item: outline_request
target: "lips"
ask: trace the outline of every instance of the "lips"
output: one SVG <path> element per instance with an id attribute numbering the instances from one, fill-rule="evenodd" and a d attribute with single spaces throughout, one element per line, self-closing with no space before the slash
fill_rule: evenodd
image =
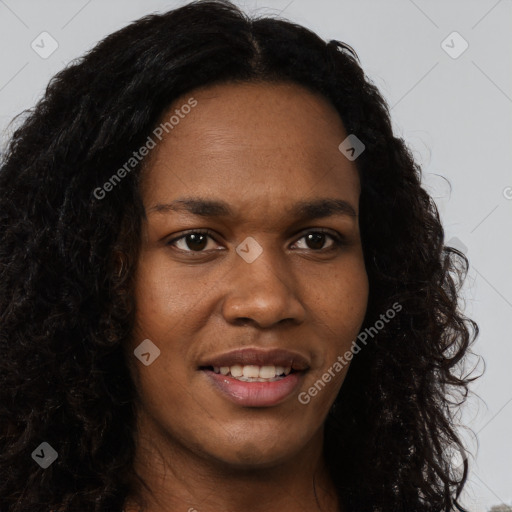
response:
<path id="1" fill-rule="evenodd" d="M 304 376 L 309 368 L 309 362 L 304 356 L 296 352 L 280 349 L 263 350 L 246 348 L 236 350 L 208 358 L 202 361 L 198 369 L 202 371 L 211 387 L 224 398 L 237 405 L 247 407 L 270 407 L 278 405 L 285 401 L 296 392 L 303 381 Z M 260 372 L 274 369 L 275 377 L 267 379 L 255 378 L 259 366 Z M 233 378 L 232 372 L 236 374 L 239 378 Z M 242 369 L 245 376 L 240 376 Z M 250 370 L 246 378 L 246 370 Z"/>

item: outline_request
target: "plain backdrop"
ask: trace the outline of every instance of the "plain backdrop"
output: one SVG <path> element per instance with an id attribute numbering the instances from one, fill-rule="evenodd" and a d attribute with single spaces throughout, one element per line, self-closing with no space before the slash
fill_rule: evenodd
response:
<path id="1" fill-rule="evenodd" d="M 473 512 L 484 512 L 499 503 L 512 504 L 512 339 L 508 322 L 512 317 L 512 3 L 506 0 L 237 0 L 237 4 L 252 13 L 278 15 L 308 27 L 326 39 L 336 39 L 347 43 L 355 49 L 367 74 L 382 92 L 390 107 L 396 134 L 406 140 L 423 170 L 424 185 L 436 200 L 445 227 L 447 243 L 465 251 L 471 265 L 464 289 L 465 312 L 479 323 L 481 333 L 473 349 L 485 359 L 486 373 L 472 388 L 474 393 L 464 410 L 462 421 L 474 431 L 475 435 L 465 435 L 470 445 L 471 475 L 463 501 Z M 149 13 L 165 11 L 187 3 L 167 0 L 0 0 L 0 142 L 3 146 L 13 130 L 7 126 L 14 116 L 33 105 L 41 96 L 50 78 L 73 59 L 80 56 L 108 34 Z M 50 56 L 42 55 L 53 46 L 59 45 Z"/>

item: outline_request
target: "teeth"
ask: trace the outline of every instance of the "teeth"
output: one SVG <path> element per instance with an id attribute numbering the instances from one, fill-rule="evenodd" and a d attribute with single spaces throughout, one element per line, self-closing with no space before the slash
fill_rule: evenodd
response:
<path id="1" fill-rule="evenodd" d="M 262 367 L 258 369 L 258 377 L 263 378 L 272 378 L 276 376 L 276 367 L 274 366 L 262 366 Z"/>
<path id="2" fill-rule="evenodd" d="M 241 377 L 243 374 L 243 367 L 240 365 L 235 365 L 230 367 L 230 371 L 232 376 L 235 377 Z"/>
<path id="3" fill-rule="evenodd" d="M 286 367 L 270 365 L 265 366 L 249 365 L 234 365 L 232 366 L 214 367 L 214 372 L 225 376 L 229 375 L 240 380 L 248 382 L 257 381 L 263 382 L 272 379 L 281 378 L 290 374 L 291 370 L 291 367 Z"/>
<path id="4" fill-rule="evenodd" d="M 259 368 L 258 366 L 250 365 L 246 365 L 248 366 L 243 366 L 243 376 L 249 378 L 259 378 Z"/>

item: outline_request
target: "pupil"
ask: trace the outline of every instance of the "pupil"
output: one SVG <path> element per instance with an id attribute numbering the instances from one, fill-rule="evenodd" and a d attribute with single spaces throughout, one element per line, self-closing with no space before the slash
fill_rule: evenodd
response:
<path id="1" fill-rule="evenodd" d="M 317 249 L 322 249 L 324 242 L 325 234 L 321 233 L 311 233 L 307 235 L 307 242 L 310 247 L 310 248 Z M 311 243 L 313 246 L 315 247 L 311 247 Z"/>
<path id="2" fill-rule="evenodd" d="M 200 233 L 196 234 L 191 234 L 187 235 L 188 239 L 187 241 L 187 245 L 190 249 L 195 250 L 203 250 L 206 245 L 206 237 L 205 235 Z"/>

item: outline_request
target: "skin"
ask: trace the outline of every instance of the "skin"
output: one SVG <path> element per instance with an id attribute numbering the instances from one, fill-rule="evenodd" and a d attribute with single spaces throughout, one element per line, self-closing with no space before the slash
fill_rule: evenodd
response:
<path id="1" fill-rule="evenodd" d="M 227 400 L 198 368 L 200 360 L 240 347 L 283 348 L 299 351 L 311 363 L 298 392 L 307 391 L 351 346 L 362 325 L 368 301 L 368 285 L 358 223 L 360 184 L 356 168 L 337 148 L 347 135 L 338 113 L 326 99 L 295 84 L 250 83 L 217 85 L 196 90 L 178 99 L 162 118 L 166 119 L 192 96 L 199 102 L 153 149 L 142 177 L 141 192 L 146 213 L 135 285 L 137 309 L 133 342 L 127 349 L 131 372 L 138 391 L 135 471 L 144 479 L 152 492 L 142 487 L 137 493 L 147 501 L 147 512 L 178 510 L 203 512 L 243 510 L 252 512 L 320 510 L 336 512 L 340 509 L 322 457 L 323 423 L 347 373 L 347 365 L 306 406 L 298 401 L 297 393 L 273 407 L 243 407 Z M 152 210 L 153 206 L 188 196 L 226 201 L 234 211 L 233 217 L 204 217 L 185 212 Z M 296 202 L 321 198 L 341 199 L 351 204 L 357 216 L 337 214 L 307 221 L 287 213 Z M 150 339 L 162 352 L 150 366 L 143 366 L 132 353 L 144 339 Z M 248 264 L 234 249 L 250 235 L 264 250 L 256 260 Z M 184 238 L 169 245 L 172 240 L 193 229 L 210 229 L 214 236 L 199 244 Z M 329 231 L 319 242 L 309 242 L 305 236 L 319 228 Z M 345 246 L 335 247 L 336 232 L 346 238 Z M 129 498 L 126 511 L 138 510 Z"/>

